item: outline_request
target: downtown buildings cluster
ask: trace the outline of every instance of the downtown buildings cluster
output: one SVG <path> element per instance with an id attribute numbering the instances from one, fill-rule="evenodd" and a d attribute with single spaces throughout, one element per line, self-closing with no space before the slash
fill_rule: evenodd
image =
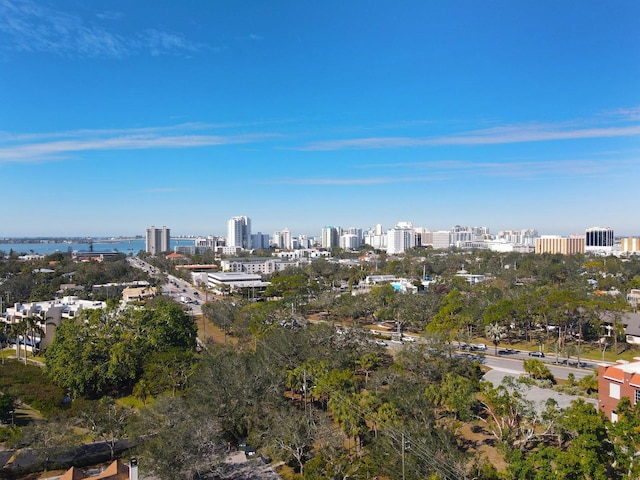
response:
<path id="1" fill-rule="evenodd" d="M 640 253 L 640 237 L 616 238 L 611 227 L 588 227 L 584 233 L 566 236 L 552 235 L 539 235 L 536 229 L 502 230 L 492 235 L 488 227 L 464 226 L 457 225 L 448 230 L 432 231 L 424 227 L 416 227 L 410 222 L 403 221 L 388 229 L 379 224 L 367 229 L 356 227 L 323 226 L 319 236 L 298 235 L 294 236 L 287 227 L 269 234 L 252 231 L 250 218 L 246 216 L 235 216 L 228 220 L 226 237 L 210 235 L 194 238 L 193 245 L 174 247 L 176 253 L 195 254 L 211 251 L 225 255 L 235 255 L 242 251 L 276 250 L 283 251 L 331 250 L 338 248 L 348 251 L 355 251 L 366 245 L 394 256 L 416 247 L 443 250 L 454 248 L 462 250 L 480 249 L 502 252 L 578 254 L 586 253 L 623 255 Z M 146 251 L 153 254 L 170 250 L 170 229 L 164 226 L 160 228 L 151 227 L 146 230 Z"/>

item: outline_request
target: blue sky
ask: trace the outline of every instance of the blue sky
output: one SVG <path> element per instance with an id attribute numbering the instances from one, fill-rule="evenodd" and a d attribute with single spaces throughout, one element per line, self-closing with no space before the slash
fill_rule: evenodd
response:
<path id="1" fill-rule="evenodd" d="M 536 228 L 543 234 L 576 234 L 593 225 L 610 226 L 620 235 L 639 235 L 638 192 L 640 169 L 640 2 L 575 0 L 323 1 L 168 1 L 0 0 L 0 173 L 3 200 L 0 215 L 0 236 L 141 235 L 148 226 L 167 225 L 174 234 L 225 234 L 226 219 L 240 214 L 251 217 L 254 232 L 270 233 L 288 226 L 294 234 L 319 235 L 322 225 L 369 227 L 380 222 L 386 229 L 403 220 L 438 231 L 457 224 L 489 226 L 494 233 L 502 229 Z"/>

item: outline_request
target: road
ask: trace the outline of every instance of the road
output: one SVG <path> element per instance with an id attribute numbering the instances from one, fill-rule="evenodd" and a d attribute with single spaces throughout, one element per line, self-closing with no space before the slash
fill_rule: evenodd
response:
<path id="1" fill-rule="evenodd" d="M 169 274 L 165 274 L 155 267 L 141 259 L 137 257 L 127 257 L 129 264 L 152 275 L 165 275 L 168 281 L 162 285 L 162 294 L 170 297 L 182 304 L 180 297 L 187 297 L 192 303 L 185 304 L 193 315 L 201 315 L 201 305 L 203 301 L 200 298 L 202 293 L 191 285 L 190 283 L 182 279 Z"/>
<path id="2" fill-rule="evenodd" d="M 459 356 L 466 356 L 481 359 L 481 363 L 495 370 L 515 375 L 524 374 L 523 361 L 530 359 L 535 358 L 544 362 L 555 378 L 567 380 L 569 373 L 573 373 L 575 379 L 578 380 L 588 375 L 593 374 L 597 369 L 597 363 L 592 360 L 585 361 L 581 361 L 583 368 L 576 368 L 577 360 L 573 358 L 563 364 L 555 364 L 555 358 L 548 357 L 540 358 L 529 356 L 529 352 L 512 351 L 506 354 L 500 354 L 496 356 L 493 349 L 488 349 L 481 352 L 475 351 L 469 352 L 463 351 L 459 351 L 455 354 Z M 396 351 L 404 346 L 410 345 L 409 343 L 399 344 L 391 342 L 387 342 L 387 348 Z M 424 339 L 418 339 L 418 343 L 423 343 Z"/>
<path id="3" fill-rule="evenodd" d="M 524 374 L 523 360 L 531 358 L 527 355 L 521 355 L 522 358 L 490 355 L 485 355 L 483 364 L 495 370 L 513 374 Z M 578 368 L 561 365 L 554 365 L 551 361 L 544 362 L 555 378 L 562 379 L 567 379 L 570 372 L 577 380 L 594 373 L 594 369 L 584 368 Z"/>

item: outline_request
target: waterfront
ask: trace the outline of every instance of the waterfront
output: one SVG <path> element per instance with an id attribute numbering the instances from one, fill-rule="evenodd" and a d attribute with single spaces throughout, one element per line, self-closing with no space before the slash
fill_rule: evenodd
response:
<path id="1" fill-rule="evenodd" d="M 0 251 L 7 253 L 13 251 L 22 254 L 39 254 L 46 255 L 58 252 L 77 251 L 88 251 L 90 247 L 89 241 L 81 242 L 65 241 L 62 239 L 55 241 L 51 238 L 40 242 L 18 243 L 0 243 Z M 115 250 L 127 254 L 131 253 L 135 255 L 141 250 L 145 250 L 145 240 L 140 238 L 135 238 L 131 239 L 117 239 L 113 240 L 105 239 L 97 239 L 92 242 L 94 252 Z M 172 251 L 175 246 L 182 246 L 193 245 L 194 241 L 191 239 L 176 239 L 172 238 L 170 244 Z"/>

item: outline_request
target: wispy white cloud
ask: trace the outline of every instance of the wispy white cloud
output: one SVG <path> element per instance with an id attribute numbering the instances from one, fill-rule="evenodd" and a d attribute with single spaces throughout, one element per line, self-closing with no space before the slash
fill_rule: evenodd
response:
<path id="1" fill-rule="evenodd" d="M 0 163 L 15 163 L 38 162 L 67 158 L 73 153 L 85 151 L 128 150 L 204 147 L 258 142 L 275 136 L 274 134 L 264 133 L 231 135 L 195 134 L 191 130 L 200 130 L 206 127 L 200 124 L 184 124 L 179 126 L 131 129 L 97 130 L 81 130 L 69 132 L 58 132 L 38 134 L 22 134 L 14 135 L 4 134 L 0 136 Z"/>
<path id="2" fill-rule="evenodd" d="M 64 56 L 99 57 L 111 57 L 120 58 L 149 52 L 154 55 L 188 53 L 204 49 L 204 45 L 192 42 L 179 33 L 167 32 L 155 29 L 148 29 L 133 35 L 118 34 L 103 26 L 100 22 L 120 19 L 119 14 L 112 12 L 101 13 L 86 21 L 78 15 L 73 15 L 37 4 L 30 0 L 0 0 L 0 50 L 7 52 L 46 52 Z"/>
<path id="3" fill-rule="evenodd" d="M 623 120 L 634 121 L 640 121 L 640 107 L 631 107 L 629 108 L 620 108 L 606 113 L 609 115 Z"/>
<path id="4" fill-rule="evenodd" d="M 640 125 L 611 126 L 586 128 L 568 128 L 564 125 L 552 124 L 525 124 L 496 127 L 442 136 L 426 137 L 410 137 L 406 136 L 358 138 L 320 141 L 310 143 L 298 149 L 306 151 L 326 151 L 350 149 L 384 149 L 431 146 L 467 146 L 551 141 L 577 139 L 640 136 Z"/>
<path id="5" fill-rule="evenodd" d="M 456 160 L 423 162 L 400 162 L 380 164 L 371 164 L 362 167 L 373 169 L 385 169 L 391 172 L 396 171 L 410 170 L 414 172 L 420 172 L 427 171 L 431 173 L 453 173 L 457 176 L 510 177 L 520 177 L 539 178 L 551 176 L 589 176 L 628 171 L 639 165 L 636 159 L 610 160 L 606 161 L 589 159 L 546 161 L 525 161 L 518 159 L 512 159 L 508 161 L 495 162 L 460 161 Z"/>
<path id="6" fill-rule="evenodd" d="M 621 160 L 604 163 L 599 160 L 585 159 L 581 160 L 545 161 L 478 162 L 453 160 L 425 162 L 400 162 L 366 165 L 361 167 L 385 171 L 384 175 L 379 175 L 368 177 L 355 175 L 339 177 L 309 178 L 284 178 L 276 183 L 303 185 L 334 186 L 359 186 L 410 183 L 424 183 L 466 178 L 508 178 L 522 180 L 535 180 L 566 177 L 595 177 L 602 178 L 606 175 L 625 175 L 639 168 L 636 160 Z"/>

